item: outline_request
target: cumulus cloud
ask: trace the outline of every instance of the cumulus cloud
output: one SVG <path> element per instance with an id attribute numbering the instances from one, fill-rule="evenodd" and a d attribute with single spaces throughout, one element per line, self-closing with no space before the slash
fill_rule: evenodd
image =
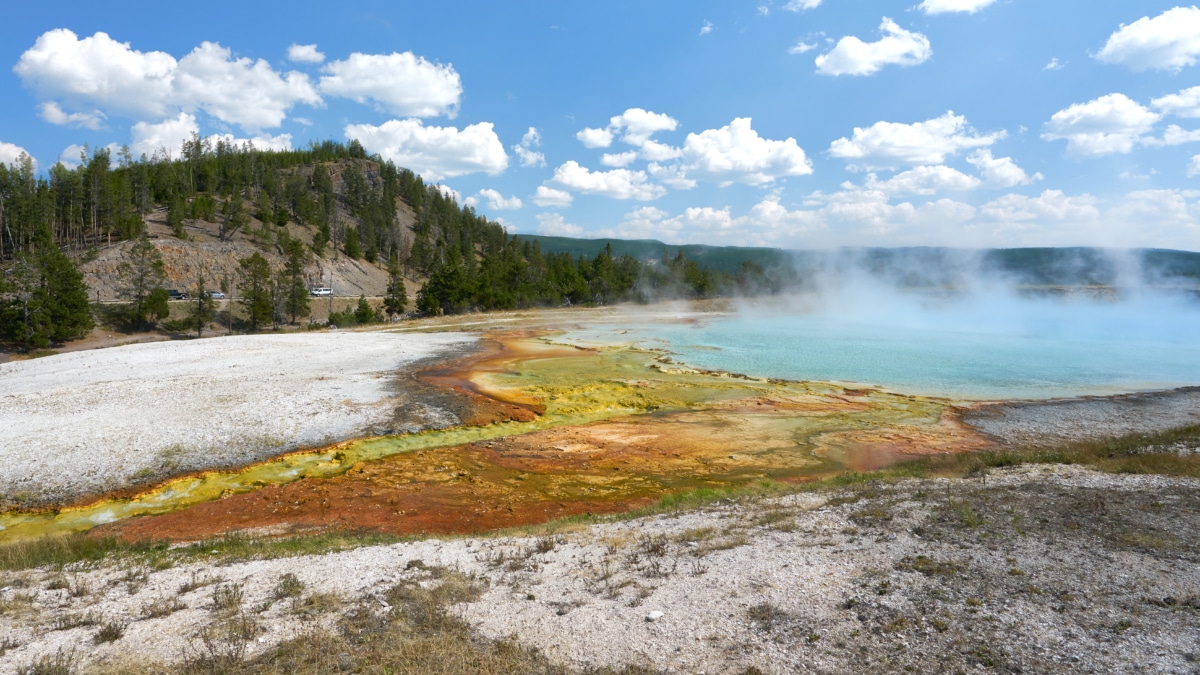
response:
<path id="1" fill-rule="evenodd" d="M 616 153 L 605 153 L 601 158 L 601 164 L 605 166 L 619 168 L 627 166 L 638 159 L 638 153 L 635 149 L 626 152 Z"/>
<path id="2" fill-rule="evenodd" d="M 752 127 L 751 118 L 737 118 L 725 127 L 689 134 L 682 149 L 681 173 L 687 176 L 728 184 L 738 182 L 750 185 L 764 185 L 782 177 L 812 174 L 812 164 L 793 137 L 782 141 L 762 138 Z"/>
<path id="3" fill-rule="evenodd" d="M 236 137 L 232 134 L 215 134 L 208 136 L 205 140 L 215 147 L 219 141 L 227 145 L 241 148 L 247 145 L 260 150 L 286 151 L 292 149 L 292 134 L 281 134 L 274 136 L 262 134 L 249 138 Z"/>
<path id="4" fill-rule="evenodd" d="M 30 157 L 32 161 L 32 156 L 22 147 L 6 142 L 0 141 L 0 164 L 15 166 L 18 164 L 18 159 L 23 155 Z M 36 160 L 33 165 L 36 167 Z"/>
<path id="5" fill-rule="evenodd" d="M 817 48 L 817 43 L 808 43 L 804 41 L 799 41 L 787 50 L 789 54 L 797 55 L 806 53 Z"/>
<path id="6" fill-rule="evenodd" d="M 139 122 L 133 125 L 131 150 L 135 156 L 146 155 L 152 157 L 157 154 L 168 157 L 179 157 L 184 142 L 192 139 L 193 135 L 198 133 L 199 129 L 195 116 L 189 113 L 179 113 L 177 117 L 158 123 Z"/>
<path id="7" fill-rule="evenodd" d="M 31 48 L 22 54 L 14 70 L 25 86 L 31 89 L 40 99 L 60 101 L 73 110 L 91 112 L 98 106 L 123 116 L 161 118 L 167 114 L 167 103 L 173 98 L 173 77 L 178 64 L 174 57 L 164 52 L 140 52 L 102 32 L 82 39 L 69 29 L 55 29 L 42 34 Z"/>
<path id="8" fill-rule="evenodd" d="M 1193 177 L 1200 174 L 1200 154 L 1192 156 L 1187 169 L 1187 177 Z"/>
<path id="9" fill-rule="evenodd" d="M 1167 127 L 1161 138 L 1147 138 L 1141 140 L 1146 145 L 1161 147 L 1162 146 L 1172 146 L 1185 144 L 1200 141 L 1200 130 L 1186 130 L 1177 125 L 1172 124 Z"/>
<path id="10" fill-rule="evenodd" d="M 175 75 L 174 92 L 187 109 L 200 109 L 222 121 L 238 125 L 250 131 L 280 126 L 291 108 L 297 103 L 319 106 L 323 102 L 307 75 L 293 71 L 281 77 L 265 60 L 252 61 L 247 58 L 233 58 L 230 50 L 215 43 L 204 42 L 179 62 Z"/>
<path id="11" fill-rule="evenodd" d="M 588 148 L 608 148 L 618 136 L 623 143 L 640 148 L 645 148 L 650 144 L 648 152 L 657 152 L 661 160 L 663 154 L 669 154 L 674 151 L 668 146 L 650 140 L 652 135 L 664 131 L 674 131 L 678 126 L 678 121 L 665 114 L 657 113 L 639 108 L 629 108 L 622 114 L 611 117 L 608 126 L 604 128 L 586 128 L 577 133 L 576 137 Z M 644 156 L 645 159 L 656 160 L 655 156 Z"/>
<path id="12" fill-rule="evenodd" d="M 479 190 L 478 197 L 469 197 L 464 203 L 468 206 L 475 206 L 479 204 L 481 199 L 486 200 L 488 208 L 492 210 L 515 210 L 523 207 L 522 200 L 515 196 L 506 199 L 498 190 L 490 189 Z"/>
<path id="13" fill-rule="evenodd" d="M 614 228 L 603 229 L 596 233 L 598 236 L 631 239 L 655 239 L 663 241 L 673 241 L 676 233 L 682 229 L 683 224 L 680 218 L 669 219 L 667 211 L 651 206 L 645 206 L 633 210 L 625 214 L 621 222 Z"/>
<path id="14" fill-rule="evenodd" d="M 1200 8 L 1193 7 L 1174 7 L 1153 18 L 1146 16 L 1128 25 L 1123 25 L 1108 38 L 1107 42 L 1095 58 L 1103 62 L 1125 66 L 1138 73 L 1151 68 L 1176 72 L 1186 66 L 1194 65 L 1200 52 Z"/>
<path id="15" fill-rule="evenodd" d="M 13 70 L 42 101 L 41 115 L 51 123 L 98 128 L 108 114 L 146 121 L 172 118 L 178 111 L 191 112 L 201 110 L 219 119 L 251 131 L 279 126 L 291 108 L 300 103 L 317 106 L 323 102 L 306 75 L 296 72 L 279 74 L 266 61 L 232 57 L 231 50 L 206 41 L 180 60 L 164 52 L 140 52 L 102 32 L 81 39 L 67 28 L 45 32 L 20 58 Z"/>
<path id="16" fill-rule="evenodd" d="M 371 104 L 383 111 L 410 117 L 427 117 L 443 115 L 455 118 L 463 90 L 460 77 L 451 65 L 433 63 L 411 52 L 395 53 L 387 54 L 371 54 L 353 53 L 347 59 L 334 61 L 323 67 L 319 85 L 322 92 L 328 95 L 346 98 L 365 104 Z"/>
<path id="17" fill-rule="evenodd" d="M 816 57 L 817 73 L 833 76 L 848 75 L 863 76 L 872 75 L 887 65 L 913 66 L 923 63 L 932 56 L 932 48 L 927 37 L 919 33 L 904 30 L 890 18 L 884 17 L 879 30 L 884 35 L 879 41 L 867 43 L 854 36 L 847 36 L 840 39 L 832 50 Z"/>
<path id="18" fill-rule="evenodd" d="M 66 113 L 55 101 L 48 101 L 39 105 L 39 111 L 42 118 L 49 123 L 62 126 L 82 127 L 98 131 L 104 124 L 105 116 L 101 111 Z"/>
<path id="19" fill-rule="evenodd" d="M 605 148 L 610 147 L 614 139 L 614 134 L 607 129 L 599 128 L 586 128 L 576 133 L 576 138 L 586 147 L 591 149 L 600 148 Z"/>
<path id="20" fill-rule="evenodd" d="M 1055 71 L 1062 70 L 1065 66 L 1065 64 L 1059 61 L 1057 57 L 1054 57 L 1044 66 L 1043 70 Z"/>
<path id="21" fill-rule="evenodd" d="M 1195 86 L 1176 93 L 1151 100 L 1151 105 L 1166 114 L 1189 118 L 1200 118 L 1200 86 Z"/>
<path id="22" fill-rule="evenodd" d="M 784 7 L 784 9 L 795 12 L 799 12 L 804 10 L 813 9 L 817 7 L 821 4 L 822 0 L 790 0 Z"/>
<path id="23" fill-rule="evenodd" d="M 699 36 L 703 36 L 709 34 L 714 30 L 714 26 L 711 21 L 706 20 L 702 26 L 699 32 Z"/>
<path id="24" fill-rule="evenodd" d="M 1010 157 L 994 158 L 989 148 L 982 148 L 970 154 L 966 160 L 979 171 L 985 187 L 997 189 L 1006 189 L 1022 185 L 1026 185 L 1044 178 L 1041 173 L 1028 174 Z"/>
<path id="25" fill-rule="evenodd" d="M 556 169 L 552 180 L 568 189 L 587 194 L 593 194 L 621 200 L 633 199 L 641 201 L 649 201 L 663 196 L 666 192 L 665 188 L 649 181 L 647 174 L 642 171 L 631 171 L 627 169 L 614 169 L 610 171 L 591 171 L 572 160 L 567 162 Z"/>
<path id="26" fill-rule="evenodd" d="M 445 197 L 457 203 L 463 203 L 464 201 L 460 192 L 448 186 L 439 183 L 434 186 Z"/>
<path id="27" fill-rule="evenodd" d="M 922 122 L 907 124 L 880 121 L 867 128 L 854 128 L 852 137 L 836 139 L 831 145 L 829 151 L 832 156 L 848 160 L 853 168 L 872 169 L 891 169 L 906 166 L 943 164 L 947 157 L 967 149 L 987 147 L 1006 136 L 1004 131 L 980 135 L 968 125 L 965 118 L 948 111 L 945 115 Z"/>
<path id="28" fill-rule="evenodd" d="M 304 63 L 313 63 L 318 64 L 324 62 L 325 58 L 325 54 L 319 51 L 316 44 L 302 45 L 294 43 L 288 47 L 287 56 L 289 61 Z"/>
<path id="29" fill-rule="evenodd" d="M 573 201 L 573 195 L 568 192 L 548 187 L 543 185 L 538 187 L 533 198 L 534 203 L 540 207 L 563 208 L 569 207 Z"/>
<path id="30" fill-rule="evenodd" d="M 583 228 L 577 225 L 566 222 L 562 215 L 557 213 L 543 213 L 536 216 L 539 224 L 538 229 L 539 234 L 547 236 L 557 236 L 576 237 L 583 233 Z"/>
<path id="31" fill-rule="evenodd" d="M 533 149 L 541 145 L 541 135 L 535 127 L 529 127 L 528 131 L 524 134 L 519 144 L 512 146 L 512 150 L 516 153 L 521 166 L 529 167 L 545 165 L 545 155 Z"/>
<path id="32" fill-rule="evenodd" d="M 867 190 L 875 190 L 891 195 L 922 195 L 929 196 L 946 191 L 965 191 L 975 189 L 983 185 L 981 180 L 944 165 L 920 166 L 897 174 L 886 180 L 878 180 L 875 174 L 868 174 L 866 185 Z"/>
<path id="33" fill-rule="evenodd" d="M 478 172 L 494 175 L 503 172 L 508 167 L 508 157 L 491 123 L 479 123 L 463 128 L 426 126 L 418 119 L 389 120 L 381 125 L 355 124 L 345 126 L 346 139 L 358 139 L 367 150 L 408 168 L 419 174 L 426 180 L 436 182 L 445 178 Z"/>
<path id="34" fill-rule="evenodd" d="M 1086 103 L 1075 104 L 1054 114 L 1046 125 L 1042 138 L 1048 140 L 1066 140 L 1068 152 L 1076 155 L 1093 157 L 1116 153 L 1121 154 L 1129 153 L 1137 143 L 1142 142 L 1161 117 L 1123 94 L 1117 93 L 1100 97 Z"/>
<path id="35" fill-rule="evenodd" d="M 979 11 L 995 2 L 995 0 L 925 0 L 917 7 L 927 14 L 956 13 L 974 13 Z"/>
<path id="36" fill-rule="evenodd" d="M 76 144 L 68 145 L 57 157 L 57 162 L 62 164 L 67 168 L 72 170 L 80 166 L 88 148 L 84 146 Z"/>

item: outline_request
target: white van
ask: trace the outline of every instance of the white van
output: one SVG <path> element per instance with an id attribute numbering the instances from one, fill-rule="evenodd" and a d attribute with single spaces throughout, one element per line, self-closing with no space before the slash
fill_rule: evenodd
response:
<path id="1" fill-rule="evenodd" d="M 322 288 L 315 288 L 311 289 L 311 295 L 314 297 L 332 296 L 332 288 Z"/>

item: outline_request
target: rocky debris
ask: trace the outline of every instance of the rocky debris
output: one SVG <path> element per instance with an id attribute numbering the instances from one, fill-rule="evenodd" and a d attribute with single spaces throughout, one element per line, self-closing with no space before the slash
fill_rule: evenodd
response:
<path id="1" fill-rule="evenodd" d="M 0 635 L 10 636 L 0 659 L 0 672 L 13 672 L 45 655 L 75 648 L 83 664 L 177 662 L 220 608 L 234 603 L 262 629 L 243 645 L 250 657 L 280 642 L 378 606 L 396 584 L 417 583 L 433 568 L 453 569 L 487 587 L 482 596 L 453 606 L 481 638 L 516 639 L 571 667 L 630 664 L 670 672 L 1079 672 L 1195 672 L 1200 653 L 1200 486 L 1195 479 L 1103 474 L 1077 467 L 1046 465 L 1005 469 L 969 479 L 926 479 L 777 498 L 724 501 L 695 511 L 600 524 L 537 537 L 434 539 L 320 555 L 269 560 L 189 562 L 158 570 L 118 562 L 0 574 Z M 123 635 L 105 643 L 96 639 L 105 624 L 125 625 Z M 293 586 L 321 603 L 279 601 Z"/>

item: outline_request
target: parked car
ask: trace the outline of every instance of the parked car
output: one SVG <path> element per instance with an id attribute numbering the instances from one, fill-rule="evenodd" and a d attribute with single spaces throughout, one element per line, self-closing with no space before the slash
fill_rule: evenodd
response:
<path id="1" fill-rule="evenodd" d="M 188 295 L 186 293 L 173 289 L 168 289 L 168 300 L 184 300 L 188 299 Z"/>
<path id="2" fill-rule="evenodd" d="M 207 293 L 211 299 L 225 299 L 226 295 L 222 292 L 218 291 L 211 291 Z"/>
<path id="3" fill-rule="evenodd" d="M 332 288 L 313 288 L 310 292 L 311 296 L 318 297 L 332 296 Z"/>

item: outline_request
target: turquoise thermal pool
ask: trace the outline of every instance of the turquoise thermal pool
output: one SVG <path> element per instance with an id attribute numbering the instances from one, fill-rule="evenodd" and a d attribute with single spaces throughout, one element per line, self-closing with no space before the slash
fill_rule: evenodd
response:
<path id="1" fill-rule="evenodd" d="M 620 325 L 592 326 L 567 333 L 565 341 L 584 344 L 612 343 L 614 330 L 622 341 L 667 351 L 679 362 L 699 368 L 786 379 L 831 381 L 880 386 L 893 391 L 970 400 L 1041 399 L 1167 389 L 1200 384 L 1200 304 L 1185 297 L 1152 296 L 1124 302 L 1019 298 L 1007 296 L 939 301 L 894 295 L 875 305 L 838 305 L 835 298 L 813 309 L 751 307 L 730 314 L 690 316 L 680 321 L 629 321 Z"/>

